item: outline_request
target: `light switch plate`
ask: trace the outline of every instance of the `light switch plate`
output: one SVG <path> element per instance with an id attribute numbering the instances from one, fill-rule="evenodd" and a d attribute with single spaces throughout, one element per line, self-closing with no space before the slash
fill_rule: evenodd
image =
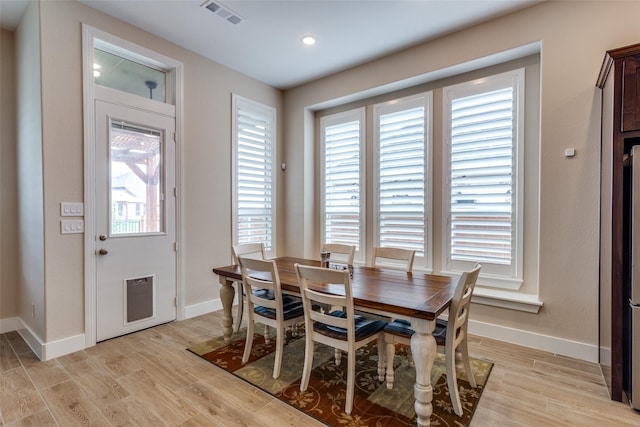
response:
<path id="1" fill-rule="evenodd" d="M 61 234 L 71 234 L 84 233 L 84 220 L 80 219 L 76 219 L 72 220 L 61 220 Z"/>
<path id="2" fill-rule="evenodd" d="M 81 202 L 61 202 L 61 211 L 60 216 L 84 216 L 84 204 Z"/>

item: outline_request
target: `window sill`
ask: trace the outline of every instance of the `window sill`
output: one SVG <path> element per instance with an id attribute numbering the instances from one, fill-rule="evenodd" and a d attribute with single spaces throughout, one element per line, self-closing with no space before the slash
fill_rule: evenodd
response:
<path id="1" fill-rule="evenodd" d="M 538 295 L 532 294 L 523 294 L 521 293 L 475 287 L 473 295 L 472 302 L 479 304 L 504 308 L 532 313 L 538 313 L 544 303 L 538 299 Z"/>
<path id="2" fill-rule="evenodd" d="M 509 295 L 512 291 L 518 291 L 523 283 L 522 279 L 506 277 L 502 275 L 492 274 L 482 270 L 477 280 L 477 286 L 485 286 L 497 289 L 498 293 L 505 289 L 505 295 Z M 454 277 L 458 277 L 466 270 L 453 271 L 455 270 L 443 270 L 438 274 Z"/>
<path id="3" fill-rule="evenodd" d="M 484 287 L 482 285 L 487 283 L 477 283 L 473 293 L 472 302 L 479 304 L 509 309 L 519 311 L 537 314 L 543 305 L 543 301 L 540 301 L 537 294 L 528 294 L 517 292 L 519 286 L 512 288 L 515 290 L 506 290 Z M 447 275 L 453 277 L 459 277 L 461 273 L 444 272 L 434 273 L 432 269 L 419 268 L 414 268 L 414 272 L 418 272 L 426 274 L 434 274 Z M 513 283 L 522 284 L 522 280 L 514 280 Z M 483 278 L 481 274 L 478 282 Z M 510 280 L 506 279 L 505 283 Z"/>

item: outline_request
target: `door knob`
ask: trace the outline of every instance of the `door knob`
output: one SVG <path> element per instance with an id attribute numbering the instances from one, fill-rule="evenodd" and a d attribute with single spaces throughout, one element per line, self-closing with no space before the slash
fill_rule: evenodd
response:
<path id="1" fill-rule="evenodd" d="M 101 250 L 100 248 L 98 252 L 100 255 L 104 255 L 108 254 L 108 250 L 107 250 L 103 248 Z"/>
<path id="2" fill-rule="evenodd" d="M 105 235 L 100 235 L 99 238 L 100 241 L 104 241 L 107 240 L 107 236 Z"/>

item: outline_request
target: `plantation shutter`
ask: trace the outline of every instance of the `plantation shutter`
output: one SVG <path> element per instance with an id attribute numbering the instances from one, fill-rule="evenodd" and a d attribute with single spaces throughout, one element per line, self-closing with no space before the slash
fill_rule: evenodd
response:
<path id="1" fill-rule="evenodd" d="M 252 105 L 239 102 L 236 111 L 236 210 L 235 214 L 237 237 L 237 243 L 243 243 L 264 242 L 266 251 L 271 251 L 273 246 L 274 202 L 274 140 L 274 120 L 272 111 L 268 108 L 263 110 Z"/>
<path id="2" fill-rule="evenodd" d="M 355 245 L 358 251 L 360 242 L 360 153 L 360 120 L 351 120 L 346 122 L 323 126 L 324 168 L 324 243 L 337 243 Z"/>
<path id="3" fill-rule="evenodd" d="M 425 203 L 425 107 L 418 107 L 381 115 L 379 119 L 378 164 L 379 242 L 379 246 L 392 246 L 416 250 L 416 254 L 420 256 L 424 255 Z"/>
<path id="4" fill-rule="evenodd" d="M 512 179 L 514 167 L 514 112 L 513 87 L 501 89 L 456 99 L 451 101 L 450 214 L 450 259 L 455 260 L 482 262 L 505 265 L 510 265 L 513 260 L 512 244 L 514 211 L 514 188 Z"/>

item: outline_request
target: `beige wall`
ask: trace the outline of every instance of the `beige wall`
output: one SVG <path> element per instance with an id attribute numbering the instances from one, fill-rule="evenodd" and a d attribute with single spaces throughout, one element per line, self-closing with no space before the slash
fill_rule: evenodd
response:
<path id="1" fill-rule="evenodd" d="M 35 336 L 44 339 L 46 332 L 45 287 L 45 267 L 43 207 L 43 136 L 41 97 L 40 17 L 38 3 L 30 1 L 15 36 L 16 62 L 16 82 L 17 178 L 18 210 L 19 219 L 17 224 L 19 244 L 16 251 L 19 255 L 18 315 Z"/>
<path id="2" fill-rule="evenodd" d="M 184 238 L 185 304 L 189 306 L 218 299 L 218 284 L 210 269 L 230 262 L 231 174 L 231 94 L 236 93 L 282 110 L 282 96 L 281 92 L 170 43 L 73 1 L 41 2 L 42 110 L 44 178 L 45 183 L 44 204 L 46 303 L 46 337 L 41 337 L 48 343 L 84 333 L 84 257 L 83 236 L 78 234 L 64 235 L 60 233 L 60 201 L 82 201 L 84 196 L 81 26 L 83 22 L 184 63 L 184 176 L 183 210 Z"/>
<path id="3" fill-rule="evenodd" d="M 472 320 L 547 336 L 596 346 L 598 337 L 598 242 L 599 210 L 600 96 L 595 83 L 605 50 L 639 42 L 635 21 L 640 14 L 640 2 L 593 1 L 589 2 L 548 2 L 430 42 L 318 81 L 285 92 L 286 139 L 286 160 L 289 165 L 286 176 L 287 252 L 316 256 L 314 189 L 313 128 L 312 114 L 304 109 L 329 105 L 338 99 L 349 99 L 361 93 L 536 42 L 541 42 L 541 107 L 539 197 L 539 236 L 528 236 L 539 239 L 539 265 L 527 266 L 538 270 L 540 299 L 545 303 L 538 314 L 473 304 Z M 564 157 L 564 149 L 570 147 L 576 148 L 577 156 L 570 160 Z"/>
<path id="4" fill-rule="evenodd" d="M 29 324 L 31 300 L 35 300 L 37 315 L 31 326 L 45 343 L 84 333 L 84 255 L 82 235 L 60 235 L 59 202 L 82 201 L 84 192 L 81 55 L 81 26 L 82 22 L 183 62 L 185 78 L 184 135 L 184 215 L 185 305 L 190 306 L 218 299 L 218 286 L 210 268 L 230 261 L 231 92 L 277 107 L 283 157 L 277 161 L 287 161 L 284 188 L 280 184 L 279 253 L 315 256 L 313 114 L 304 108 L 330 103 L 335 100 L 535 42 L 541 42 L 541 88 L 539 254 L 540 264 L 535 266 L 544 307 L 537 315 L 475 304 L 471 319 L 593 345 L 597 343 L 599 132 L 599 95 L 595 82 L 605 50 L 639 42 L 634 18 L 640 15 L 640 1 L 549 2 L 407 50 L 286 92 L 284 99 L 281 92 L 73 1 L 42 2 L 39 17 L 37 3 L 32 3 L 16 34 L 16 63 L 19 71 L 30 63 L 28 76 L 18 77 L 16 109 L 20 118 L 15 133 L 20 142 L 17 156 L 30 164 L 17 163 L 24 173 L 20 173 L 20 246 L 23 257 L 18 290 L 19 316 Z M 3 300 L 15 290 L 5 280 L 5 264 L 0 271 L 0 319 L 16 315 Z M 35 102 L 39 88 L 39 51 L 42 59 L 41 127 Z M 3 185 L 6 171 L 6 137 L 3 129 L 1 160 Z M 567 147 L 577 148 L 577 156 L 569 161 L 562 155 Z M 2 213 L 2 252 L 6 251 L 4 209 Z M 38 167 L 38 148 L 43 159 Z M 3 210 L 6 194 L 2 193 Z"/>
<path id="5" fill-rule="evenodd" d="M 18 316 L 18 283 L 17 278 L 18 254 L 16 250 L 17 246 L 17 230 L 15 224 L 17 224 L 16 150 L 15 102 L 16 98 L 15 85 L 15 62 L 14 33 L 4 30 L 0 30 L 0 84 L 0 321 Z"/>

